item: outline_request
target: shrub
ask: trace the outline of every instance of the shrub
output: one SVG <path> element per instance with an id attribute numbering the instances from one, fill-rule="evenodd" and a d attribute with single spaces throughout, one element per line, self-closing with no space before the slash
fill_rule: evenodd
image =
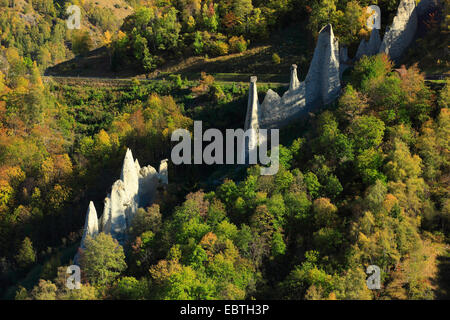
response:
<path id="1" fill-rule="evenodd" d="M 177 89 L 181 89 L 183 82 L 180 75 L 178 74 L 173 74 L 169 76 L 170 81 L 173 87 Z"/>
<path id="2" fill-rule="evenodd" d="M 211 53 L 219 56 L 228 54 L 229 50 L 229 48 L 228 44 L 222 41 L 215 41 L 211 43 Z"/>
<path id="3" fill-rule="evenodd" d="M 194 41 L 192 45 L 194 53 L 197 55 L 199 55 L 203 53 L 204 47 L 204 40 L 202 36 L 201 32 L 197 31 L 195 34 L 194 39 Z"/>
<path id="4" fill-rule="evenodd" d="M 279 55 L 276 53 L 275 52 L 272 56 L 272 60 L 274 64 L 279 64 L 281 63 L 281 59 Z"/>
<path id="5" fill-rule="evenodd" d="M 248 44 L 246 40 L 245 40 L 243 36 L 237 37 L 238 36 L 234 36 L 229 39 L 230 52 L 237 53 L 243 52 L 247 50 L 247 46 Z"/>

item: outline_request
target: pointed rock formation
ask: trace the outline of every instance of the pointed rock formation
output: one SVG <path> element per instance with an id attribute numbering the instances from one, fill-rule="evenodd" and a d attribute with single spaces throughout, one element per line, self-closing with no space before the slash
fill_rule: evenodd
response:
<path id="1" fill-rule="evenodd" d="M 290 80 L 289 91 L 293 91 L 297 89 L 299 87 L 300 83 L 298 79 L 297 72 L 297 65 L 295 64 L 294 63 L 291 67 L 291 75 Z"/>
<path id="2" fill-rule="evenodd" d="M 250 79 L 249 95 L 247 111 L 244 129 L 245 130 L 253 129 L 249 137 L 248 142 L 246 138 L 245 147 L 245 162 L 249 161 L 249 155 L 257 151 L 258 141 L 257 132 L 259 128 L 260 111 L 260 107 L 258 99 L 257 87 L 256 83 L 257 81 L 257 77 L 253 76 Z M 255 161 L 257 159 L 251 159 Z"/>
<path id="3" fill-rule="evenodd" d="M 168 159 L 165 159 L 160 162 L 159 171 L 159 177 L 161 181 L 162 184 L 167 185 L 168 183 Z"/>
<path id="4" fill-rule="evenodd" d="M 259 125 L 263 128 L 269 128 L 272 124 L 272 122 L 276 121 L 277 117 L 281 117 L 281 111 L 280 109 L 282 105 L 281 98 L 276 92 L 271 89 L 270 88 L 267 92 L 262 104 L 260 108 L 261 112 L 260 114 L 261 116 L 259 120 Z M 248 114 L 248 107 L 247 112 Z"/>
<path id="5" fill-rule="evenodd" d="M 248 101 L 248 105 L 245 123 L 244 129 L 246 130 L 252 128 L 256 129 L 258 128 L 259 116 L 259 104 L 258 97 L 256 81 L 257 83 L 257 77 L 253 75 L 250 79 L 249 94 Z"/>
<path id="6" fill-rule="evenodd" d="M 138 159 L 136 157 L 135 162 L 135 166 L 138 173 L 141 169 Z"/>
<path id="7" fill-rule="evenodd" d="M 160 182 L 159 179 L 159 175 L 155 168 L 151 166 L 142 167 L 139 174 L 139 207 L 146 207 L 150 205 L 153 201 L 155 195 L 157 191 L 157 188 Z"/>
<path id="8" fill-rule="evenodd" d="M 281 98 L 277 93 L 269 89 L 258 113 L 254 112 L 257 101 L 254 101 L 256 86 L 251 86 L 247 111 L 246 124 L 245 129 L 250 128 L 250 115 L 253 115 L 253 119 L 258 118 L 259 127 L 270 129 L 273 128 L 279 128 L 303 113 L 310 107 L 317 105 L 330 103 L 338 96 L 341 87 L 340 80 L 340 59 L 338 42 L 334 35 L 331 25 L 327 25 L 320 32 L 315 51 L 305 82 L 299 82 L 297 76 L 297 68 L 294 64 L 291 69 L 291 79 L 289 88 Z"/>
<path id="9" fill-rule="evenodd" d="M 139 207 L 148 207 L 153 201 L 157 191 L 157 187 L 161 184 L 168 184 L 168 160 L 166 159 L 161 161 L 159 174 L 152 166 L 141 167 L 137 159 L 134 160 L 131 150 L 127 149 L 122 168 L 121 174 L 121 178 L 112 185 L 111 191 L 104 200 L 104 207 L 102 216 L 98 219 L 96 211 L 92 201 L 90 204 L 87 213 L 83 236 L 81 243 L 81 249 L 84 245 L 84 240 L 87 235 L 93 236 L 99 232 L 108 233 L 121 244 L 125 243 L 127 230 Z M 78 253 L 75 258 L 77 262 Z"/>
<path id="10" fill-rule="evenodd" d="M 138 190 L 138 173 L 134 159 L 132 153 L 130 149 L 127 149 L 121 172 L 121 180 L 124 182 L 125 188 L 130 194 L 130 195 L 134 195 Z"/>
<path id="11" fill-rule="evenodd" d="M 339 48 L 338 40 L 334 36 L 333 29 L 330 24 L 321 29 L 305 81 L 300 83 L 297 77 L 297 69 L 294 64 L 291 69 L 291 77 L 289 88 L 281 97 L 275 92 L 269 89 L 261 106 L 258 102 L 256 84 L 256 77 L 251 78 L 248 104 L 245 125 L 245 129 L 253 128 L 257 129 L 262 128 L 267 129 L 280 128 L 311 109 L 320 105 L 331 103 L 339 96 L 341 88 L 341 77 L 345 70 L 350 67 L 353 62 L 348 56 L 347 48 Z M 362 40 L 358 49 L 356 60 L 365 55 L 371 56 L 384 51 L 394 60 L 398 58 L 412 42 L 417 28 L 417 14 L 414 0 L 401 0 L 397 14 L 390 29 L 386 33 L 382 42 L 380 38 L 380 34 L 378 28 L 373 28 L 368 41 Z M 421 12 L 425 12 L 442 0 L 422 0 L 419 5 Z M 257 145 L 256 140 L 252 140 L 250 145 L 246 145 L 247 155 L 252 146 Z"/>
<path id="12" fill-rule="evenodd" d="M 85 248 L 84 243 L 87 236 L 91 236 L 92 237 L 98 234 L 99 230 L 98 225 L 98 219 L 96 210 L 93 202 L 91 201 L 90 200 L 89 206 L 87 210 L 84 228 L 84 231 L 82 239 L 80 245 L 81 248 Z"/>
<path id="13" fill-rule="evenodd" d="M 110 233 L 112 237 L 119 241 L 119 243 L 123 244 L 125 237 L 125 233 L 127 226 L 127 222 L 126 211 L 129 206 L 129 200 L 125 189 L 125 185 L 122 180 L 118 180 L 113 184 L 110 196 L 110 211 L 108 215 L 108 220 L 109 228 L 101 231 L 106 233 Z"/>
<path id="14" fill-rule="evenodd" d="M 338 96 L 340 92 L 341 88 L 340 76 L 339 53 L 339 46 L 338 39 L 334 37 L 333 29 L 330 23 L 324 30 L 321 34 L 325 39 L 324 43 L 326 43 L 326 49 L 324 52 L 323 67 L 321 79 L 321 91 L 320 102 L 324 104 L 328 104 L 335 100 Z"/>
<path id="15" fill-rule="evenodd" d="M 92 201 L 90 201 L 86 214 L 84 229 L 82 238 L 80 244 L 80 249 L 84 249 L 85 247 L 85 241 L 87 236 L 93 237 L 97 235 L 99 231 L 97 213 L 94 205 Z M 78 251 L 74 258 L 74 264 L 78 264 L 79 257 L 79 253 Z"/>
<path id="16" fill-rule="evenodd" d="M 320 31 L 317 43 L 307 76 L 305 80 L 306 84 L 306 104 L 317 104 L 328 103 L 336 97 L 340 90 L 338 41 L 334 37 L 332 26 L 329 24 Z"/>
<path id="17" fill-rule="evenodd" d="M 401 0 L 397 13 L 390 28 L 386 32 L 379 50 L 380 53 L 385 53 L 390 56 L 391 59 L 396 60 L 401 56 L 414 39 L 417 28 L 417 12 L 415 2 L 415 0 Z"/>

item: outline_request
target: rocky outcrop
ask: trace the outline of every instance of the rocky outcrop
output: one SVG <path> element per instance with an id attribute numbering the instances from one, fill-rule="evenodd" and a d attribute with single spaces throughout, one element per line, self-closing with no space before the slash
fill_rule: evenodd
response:
<path id="1" fill-rule="evenodd" d="M 85 248 L 85 240 L 87 236 L 89 236 L 93 237 L 98 234 L 99 230 L 97 213 L 94 205 L 92 201 L 90 201 L 86 214 L 85 222 L 82 239 L 80 243 L 80 248 L 83 249 Z M 78 251 L 74 259 L 75 263 L 79 260 L 79 254 Z"/>
<path id="2" fill-rule="evenodd" d="M 418 20 L 415 0 L 402 0 L 399 5 L 397 13 L 393 21 L 392 25 L 388 28 L 386 32 L 379 50 L 380 53 L 385 53 L 390 56 L 391 59 L 396 60 L 401 56 L 414 39 L 416 33 Z"/>
<path id="3" fill-rule="evenodd" d="M 334 100 L 337 96 L 340 90 L 339 63 L 339 48 L 338 41 L 334 36 L 333 30 L 331 24 L 329 24 L 320 31 L 317 43 L 309 70 L 305 80 L 306 84 L 306 104 L 318 103 L 322 103 L 326 104 Z"/>
<path id="4" fill-rule="evenodd" d="M 154 200 L 158 186 L 168 184 L 168 159 L 162 160 L 159 167 L 159 173 L 151 166 L 141 167 L 137 159 L 134 160 L 131 150 L 127 149 L 122 168 L 120 179 L 115 182 L 112 186 L 111 191 L 104 200 L 104 207 L 102 216 L 98 219 L 94 204 L 90 202 L 87 214 L 80 249 L 84 248 L 84 240 L 87 235 L 93 236 L 100 232 L 108 233 L 122 245 L 126 239 L 126 232 L 139 207 L 148 207 Z M 77 261 L 78 253 L 74 260 Z"/>
<path id="5" fill-rule="evenodd" d="M 168 184 L 168 159 L 165 159 L 161 161 L 159 168 L 159 174 L 158 176 L 162 184 Z"/>
<path id="6" fill-rule="evenodd" d="M 105 203 L 109 202 L 109 211 L 105 212 L 106 216 L 102 216 L 102 219 L 106 219 L 106 228 L 101 230 L 102 232 L 111 234 L 113 238 L 119 241 L 119 243 L 123 243 L 125 239 L 125 233 L 127 225 L 127 221 L 126 212 L 129 208 L 131 204 L 127 196 L 127 190 L 125 189 L 125 185 L 122 180 L 118 180 L 113 184 L 111 192 L 105 200 Z"/>
<path id="7" fill-rule="evenodd" d="M 256 86 L 256 77 L 251 77 L 247 111 L 245 123 L 245 129 L 254 128 L 263 128 L 268 129 L 279 128 L 287 124 L 313 107 L 333 102 L 339 95 L 341 87 L 340 79 L 345 70 L 350 67 L 353 62 L 365 55 L 370 56 L 379 53 L 386 53 L 394 60 L 399 58 L 414 39 L 417 27 L 417 14 L 414 0 L 401 0 L 397 13 L 392 24 L 386 32 L 382 42 L 378 27 L 373 28 L 369 40 L 362 40 L 354 60 L 349 58 L 347 48 L 339 48 L 338 41 L 334 36 L 332 25 L 327 25 L 320 31 L 313 57 L 305 81 L 300 83 L 297 76 L 297 65 L 291 65 L 291 78 L 288 90 L 281 97 L 274 91 L 269 89 L 261 105 L 259 105 Z M 435 6 L 440 0 L 422 0 L 419 6 L 421 13 Z M 251 139 L 246 148 L 246 153 L 257 144 L 257 140 Z"/>
<path id="8" fill-rule="evenodd" d="M 258 78 L 254 76 L 250 78 L 250 84 L 248 100 L 248 104 L 245 122 L 244 126 L 244 130 L 254 129 L 250 134 L 249 138 L 245 140 L 245 148 L 244 146 L 246 152 L 244 156 L 246 164 L 249 160 L 249 154 L 257 149 L 258 141 L 258 137 L 257 132 L 258 132 L 261 115 L 260 114 L 260 105 L 258 99 L 257 87 L 256 83 Z"/>
<path id="9" fill-rule="evenodd" d="M 160 184 L 159 177 L 162 175 L 167 176 L 167 169 L 163 175 L 161 172 L 161 164 L 160 167 L 160 175 L 156 170 L 156 169 L 150 166 L 144 167 L 139 170 L 139 207 L 145 207 L 149 205 L 153 202 L 155 194 L 156 194 L 157 188 Z M 164 178 L 164 183 L 166 184 L 168 183 L 168 179 Z"/>
<path id="10" fill-rule="evenodd" d="M 294 63 L 291 67 L 291 72 L 289 89 L 290 91 L 294 91 L 295 90 L 299 87 L 300 83 L 298 79 L 297 72 L 297 65 L 295 64 Z"/>
<path id="11" fill-rule="evenodd" d="M 139 174 L 140 168 L 139 163 L 134 160 L 130 149 L 127 149 L 126 155 L 124 161 L 121 174 L 121 179 L 123 182 L 125 194 L 126 201 L 128 204 L 126 211 L 126 215 L 127 219 L 131 220 L 133 215 L 137 210 L 139 203 L 138 193 L 139 187 Z"/>
<path id="12" fill-rule="evenodd" d="M 277 128 L 283 125 L 302 114 L 309 108 L 316 105 L 331 103 L 339 94 L 341 86 L 340 79 L 340 62 L 339 45 L 337 40 L 334 36 L 333 30 L 331 25 L 327 25 L 320 32 L 312 61 L 309 68 L 308 73 L 304 82 L 299 82 L 297 75 L 297 65 L 291 66 L 291 78 L 289 88 L 282 97 L 272 90 L 268 90 L 265 98 L 260 107 L 257 101 L 257 97 L 256 86 L 256 77 L 252 78 L 245 128 L 249 128 L 250 119 L 254 123 L 252 127 L 271 128 Z"/>

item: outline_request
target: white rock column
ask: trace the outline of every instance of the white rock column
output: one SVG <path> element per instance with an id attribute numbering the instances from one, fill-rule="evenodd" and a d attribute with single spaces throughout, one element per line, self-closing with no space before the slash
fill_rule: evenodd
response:
<path id="1" fill-rule="evenodd" d="M 168 159 L 165 159 L 160 162 L 159 171 L 159 176 L 162 184 L 167 185 L 168 183 Z"/>
<path id="2" fill-rule="evenodd" d="M 339 56 L 339 45 L 337 40 L 334 36 L 333 30 L 331 24 L 329 24 L 322 28 L 320 32 L 312 60 L 305 80 L 306 86 L 306 96 L 305 94 L 306 105 L 309 106 L 317 104 L 328 103 L 337 97 L 340 90 L 340 80 L 339 73 L 340 69 Z"/>
<path id="3" fill-rule="evenodd" d="M 127 228 L 127 224 L 126 211 L 129 205 L 129 200 L 125 191 L 125 186 L 122 180 L 117 180 L 112 186 L 110 202 L 110 228 L 104 232 L 109 233 L 122 244 L 125 239 L 125 233 Z"/>
<path id="4" fill-rule="evenodd" d="M 418 20 L 415 0 L 402 0 L 399 5 L 396 16 L 395 16 L 392 24 L 385 33 L 379 52 L 388 54 L 392 60 L 398 59 L 412 42 L 415 36 L 417 28 Z"/>
<path id="5" fill-rule="evenodd" d="M 247 111 L 245 125 L 244 130 L 246 131 L 250 129 L 253 129 L 250 134 L 248 140 L 244 143 L 245 161 L 253 160 L 249 158 L 252 153 L 256 154 L 257 151 L 258 141 L 259 117 L 260 107 L 258 99 L 257 84 L 257 76 L 251 76 L 250 81 L 249 94 Z"/>
<path id="6" fill-rule="evenodd" d="M 296 64 L 292 64 L 291 67 L 291 73 L 290 80 L 289 91 L 293 91 L 297 89 L 298 88 L 300 83 L 298 79 L 297 70 L 297 66 Z"/>
<path id="7" fill-rule="evenodd" d="M 125 156 L 121 174 L 121 179 L 123 182 L 125 194 L 124 200 L 124 204 L 126 207 L 125 213 L 127 218 L 128 224 L 132 220 L 138 209 L 138 205 L 139 199 L 138 200 L 139 182 L 139 172 L 138 168 L 139 164 L 134 161 L 131 150 L 128 148 Z"/>
<path id="8" fill-rule="evenodd" d="M 321 34 L 325 40 L 326 45 L 326 49 L 323 54 L 323 62 L 321 76 L 321 101 L 324 105 L 330 103 L 336 99 L 339 95 L 341 87 L 340 78 L 339 48 L 338 39 L 334 37 L 333 29 L 330 24 L 324 28 Z"/>
<path id="9" fill-rule="evenodd" d="M 99 230 L 98 225 L 98 219 L 96 210 L 93 202 L 91 201 L 90 200 L 89 206 L 86 213 L 86 218 L 85 222 L 83 235 L 80 246 L 82 248 L 84 248 L 84 245 L 85 239 L 88 235 L 92 237 L 98 234 Z"/>
<path id="10" fill-rule="evenodd" d="M 132 153 L 130 149 L 127 149 L 122 168 L 121 179 L 124 183 L 125 190 L 127 195 L 130 199 L 136 196 L 138 192 L 139 184 L 139 176 L 137 168 L 140 165 L 134 161 Z"/>
<path id="11" fill-rule="evenodd" d="M 80 243 L 80 247 L 81 249 L 85 249 L 85 241 L 87 236 L 93 237 L 97 235 L 99 231 L 98 224 L 98 219 L 96 210 L 94 205 L 92 201 L 90 201 L 86 214 L 85 223 L 83 231 L 83 235 Z M 79 262 L 79 254 L 78 251 L 74 258 L 74 264 L 78 264 Z"/>

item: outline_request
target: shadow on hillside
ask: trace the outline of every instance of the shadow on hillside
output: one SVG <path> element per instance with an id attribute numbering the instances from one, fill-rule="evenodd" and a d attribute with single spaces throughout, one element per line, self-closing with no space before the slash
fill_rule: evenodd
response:
<path id="1" fill-rule="evenodd" d="M 78 56 L 72 59 L 56 65 L 45 70 L 45 76 L 52 76 L 75 77 L 90 77 L 113 78 L 125 78 L 137 76 L 141 73 L 131 68 L 127 68 L 114 73 L 110 67 L 109 55 L 105 47 L 102 47 L 91 51 L 85 56 Z"/>
<path id="2" fill-rule="evenodd" d="M 438 269 L 437 277 L 435 282 L 436 282 L 437 287 L 435 291 L 435 295 L 436 299 L 445 300 L 450 300 L 450 252 L 447 251 L 446 254 L 437 257 Z"/>

